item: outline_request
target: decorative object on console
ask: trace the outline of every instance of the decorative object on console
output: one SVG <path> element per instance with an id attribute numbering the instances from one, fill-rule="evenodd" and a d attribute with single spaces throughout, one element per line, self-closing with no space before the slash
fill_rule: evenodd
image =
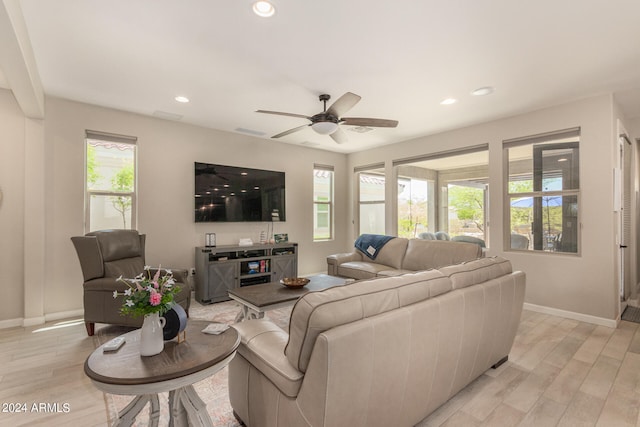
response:
<path id="1" fill-rule="evenodd" d="M 288 234 L 286 233 L 281 233 L 277 234 L 274 234 L 274 239 L 275 243 L 283 243 L 288 242 Z"/>
<path id="2" fill-rule="evenodd" d="M 216 245 L 216 234 L 214 233 L 206 233 L 205 236 L 205 247 L 215 247 Z"/>
<path id="3" fill-rule="evenodd" d="M 241 246 L 252 246 L 253 244 L 252 240 L 249 238 L 240 238 L 239 241 L 238 245 Z"/>

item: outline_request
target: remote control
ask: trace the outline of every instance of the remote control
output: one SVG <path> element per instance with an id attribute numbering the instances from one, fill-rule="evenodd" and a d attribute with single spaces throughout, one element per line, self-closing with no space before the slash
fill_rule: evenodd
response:
<path id="1" fill-rule="evenodd" d="M 103 352 L 114 352 L 118 350 L 125 342 L 125 338 L 121 336 L 113 339 L 106 343 L 103 348 Z"/>

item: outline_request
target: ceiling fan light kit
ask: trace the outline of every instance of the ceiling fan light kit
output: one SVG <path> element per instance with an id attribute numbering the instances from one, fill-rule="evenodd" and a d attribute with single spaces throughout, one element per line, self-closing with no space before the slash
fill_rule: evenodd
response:
<path id="1" fill-rule="evenodd" d="M 267 114 L 281 115 L 291 117 L 303 118 L 309 120 L 311 123 L 293 128 L 273 136 L 271 138 L 279 138 L 301 130 L 309 126 L 316 132 L 323 135 L 330 135 L 333 140 L 340 144 L 347 141 L 347 136 L 340 128 L 340 124 L 364 128 L 371 127 L 397 127 L 398 121 L 394 120 L 370 118 L 352 118 L 342 117 L 342 115 L 352 108 L 360 101 L 361 96 L 348 92 L 338 98 L 327 110 L 327 102 L 330 98 L 330 95 L 324 94 L 319 95 L 319 100 L 324 103 L 324 108 L 322 112 L 311 116 L 307 116 L 300 114 L 263 110 L 257 110 L 256 112 Z"/>
<path id="2" fill-rule="evenodd" d="M 319 134 L 326 135 L 331 134 L 337 130 L 338 126 L 338 122 L 328 121 L 320 121 L 311 124 L 312 129 Z"/>

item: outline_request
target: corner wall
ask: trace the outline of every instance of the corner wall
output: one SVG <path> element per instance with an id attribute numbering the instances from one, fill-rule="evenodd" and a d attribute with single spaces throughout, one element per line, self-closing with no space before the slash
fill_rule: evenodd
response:
<path id="1" fill-rule="evenodd" d="M 2 279 L 2 298 L 0 298 L 0 326 L 18 326 L 20 323 L 3 323 L 3 320 L 23 318 L 24 283 L 24 224 L 25 188 L 24 184 L 25 170 L 25 125 L 26 119 L 11 92 L 0 88 L 0 189 L 3 195 L 0 205 L 0 270 Z"/>

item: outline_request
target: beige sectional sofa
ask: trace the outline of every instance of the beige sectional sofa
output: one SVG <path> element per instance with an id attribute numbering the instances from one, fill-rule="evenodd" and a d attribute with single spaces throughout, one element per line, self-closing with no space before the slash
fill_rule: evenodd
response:
<path id="1" fill-rule="evenodd" d="M 439 269 L 366 280 L 307 294 L 298 301 L 292 310 L 288 334 L 266 319 L 247 321 L 234 325 L 241 335 L 241 344 L 229 367 L 229 391 L 231 404 L 237 417 L 251 427 L 339 426 L 364 427 L 413 426 L 492 366 L 505 360 L 511 348 L 520 319 L 525 291 L 525 274 L 513 271 L 509 260 L 497 257 L 480 259 Z"/>
<path id="2" fill-rule="evenodd" d="M 431 269 L 477 259 L 483 256 L 482 248 L 478 244 L 437 240 L 409 239 L 397 237 L 389 240 L 379 251 L 374 261 L 369 258 L 357 249 L 350 253 L 333 254 L 327 257 L 328 273 L 330 275 L 358 279 L 365 279 L 382 276 L 392 276 Z"/>

